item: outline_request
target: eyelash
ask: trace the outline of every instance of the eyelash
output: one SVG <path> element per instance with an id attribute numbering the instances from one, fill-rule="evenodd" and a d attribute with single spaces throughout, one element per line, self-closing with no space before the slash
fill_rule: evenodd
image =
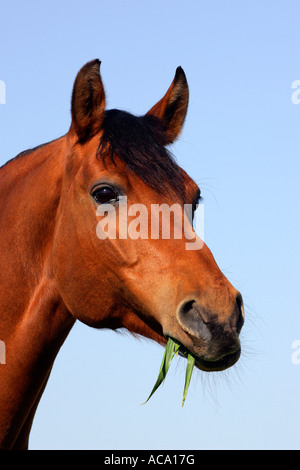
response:
<path id="1" fill-rule="evenodd" d="M 194 199 L 193 204 L 193 210 L 195 211 L 198 207 L 200 203 L 203 199 L 201 195 L 201 194 L 200 190 L 196 198 Z"/>
<path id="2" fill-rule="evenodd" d="M 118 192 L 114 189 L 108 186 L 102 186 L 104 187 L 97 188 L 92 192 L 92 196 L 97 203 L 100 204 L 108 203 L 117 202 L 119 198 Z M 193 202 L 193 213 L 196 211 L 199 205 L 203 198 L 201 197 L 201 193 L 199 190 L 199 193 Z M 105 190 L 113 197 L 109 197 L 105 198 Z M 99 194 L 102 190 L 102 201 L 98 194 L 97 193 Z"/>

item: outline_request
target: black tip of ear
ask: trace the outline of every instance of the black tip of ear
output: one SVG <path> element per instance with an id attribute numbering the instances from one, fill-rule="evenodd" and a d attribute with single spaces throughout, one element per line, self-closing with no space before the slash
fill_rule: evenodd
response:
<path id="1" fill-rule="evenodd" d="M 176 70 L 175 77 L 175 84 L 178 81 L 187 82 L 186 76 L 184 71 L 182 67 L 180 66 L 178 66 Z"/>
<path id="2" fill-rule="evenodd" d="M 81 75 L 83 74 L 90 73 L 98 75 L 100 74 L 100 66 L 101 62 L 99 59 L 95 59 L 86 63 L 80 70 L 78 75 L 81 74 Z"/>
<path id="3" fill-rule="evenodd" d="M 86 69 L 94 69 L 99 72 L 100 67 L 101 63 L 102 62 L 98 59 L 94 59 L 94 60 L 87 62 L 83 68 Z"/>
<path id="4" fill-rule="evenodd" d="M 95 58 L 92 62 L 91 60 L 91 63 L 100 67 L 101 63 L 101 62 L 98 58 L 96 60 Z"/>

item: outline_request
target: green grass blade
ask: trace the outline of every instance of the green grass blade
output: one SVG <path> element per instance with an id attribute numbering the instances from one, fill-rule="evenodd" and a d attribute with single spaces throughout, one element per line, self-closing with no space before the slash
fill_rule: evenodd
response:
<path id="1" fill-rule="evenodd" d="M 175 344 L 174 355 L 178 356 L 180 345 L 180 343 L 176 343 L 175 341 Z"/>
<path id="2" fill-rule="evenodd" d="M 157 380 L 148 398 L 147 399 L 143 404 L 147 403 L 147 402 L 161 384 L 164 380 L 167 374 L 173 355 L 174 350 L 177 345 L 171 338 L 169 338 L 166 346 L 162 362 L 160 368 Z"/>
<path id="3" fill-rule="evenodd" d="M 180 344 L 168 337 L 168 341 L 164 353 L 158 376 L 157 380 L 148 398 L 143 404 L 147 403 L 151 397 L 165 379 L 170 366 L 171 361 L 175 355 L 178 355 Z M 183 395 L 182 406 L 183 406 L 186 398 L 192 374 L 195 362 L 195 357 L 188 353 L 185 353 L 185 357 L 187 354 L 187 362 L 185 378 L 185 383 Z"/>
<path id="4" fill-rule="evenodd" d="M 185 401 L 191 378 L 195 362 L 195 358 L 190 354 L 188 354 L 187 365 L 186 369 L 185 382 L 184 390 L 183 395 L 182 406 L 183 406 Z"/>

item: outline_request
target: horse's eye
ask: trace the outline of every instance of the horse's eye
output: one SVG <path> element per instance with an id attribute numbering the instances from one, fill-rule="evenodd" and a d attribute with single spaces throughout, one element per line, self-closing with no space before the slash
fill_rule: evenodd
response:
<path id="1" fill-rule="evenodd" d="M 118 196 L 114 190 L 109 187 L 100 187 L 102 188 L 98 188 L 93 191 L 92 195 L 95 201 L 99 204 L 115 202 L 118 200 Z"/>

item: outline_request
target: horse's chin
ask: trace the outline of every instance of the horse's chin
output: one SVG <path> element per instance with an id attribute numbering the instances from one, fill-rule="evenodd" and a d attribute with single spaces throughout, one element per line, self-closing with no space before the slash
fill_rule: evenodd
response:
<path id="1" fill-rule="evenodd" d="M 210 372 L 223 371 L 231 367 L 239 360 L 241 354 L 241 350 L 240 346 L 236 351 L 226 354 L 222 357 L 212 358 L 208 359 L 198 355 L 190 351 L 181 343 L 180 344 L 179 353 L 181 356 L 187 358 L 188 354 L 192 354 L 195 360 L 195 365 L 198 369 L 206 372 Z"/>
<path id="2" fill-rule="evenodd" d="M 235 352 L 227 355 L 221 358 L 220 358 L 213 360 L 207 360 L 200 357 L 193 356 L 195 357 L 195 366 L 199 369 L 207 372 L 222 371 L 227 369 L 231 367 L 237 362 L 239 358 L 241 353 L 241 349 L 240 348 Z"/>

